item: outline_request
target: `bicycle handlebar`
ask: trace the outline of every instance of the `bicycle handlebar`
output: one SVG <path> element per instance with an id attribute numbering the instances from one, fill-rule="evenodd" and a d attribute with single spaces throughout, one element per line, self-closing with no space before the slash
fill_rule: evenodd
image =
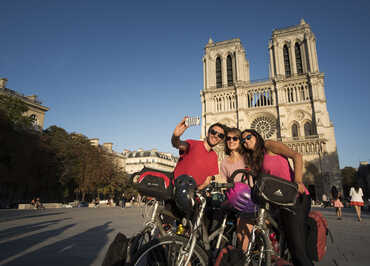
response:
<path id="1" fill-rule="evenodd" d="M 209 184 L 206 187 L 201 190 L 200 191 L 200 192 L 204 192 L 208 191 L 212 192 L 212 191 L 224 188 L 226 188 L 226 189 L 234 187 L 234 183 L 217 183 L 213 182 Z"/>
<path id="2" fill-rule="evenodd" d="M 247 182 L 250 187 L 249 180 L 248 176 L 251 175 L 253 177 L 255 177 L 255 175 L 251 170 L 243 169 L 238 169 L 234 171 L 230 177 L 230 181 L 231 179 L 233 183 L 235 178 L 238 174 L 243 174 L 241 181 L 242 182 L 248 181 Z"/>

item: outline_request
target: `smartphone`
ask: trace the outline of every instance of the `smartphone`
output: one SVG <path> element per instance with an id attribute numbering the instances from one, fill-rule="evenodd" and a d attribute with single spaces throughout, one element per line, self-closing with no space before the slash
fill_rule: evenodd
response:
<path id="1" fill-rule="evenodd" d="M 191 126 L 196 126 L 200 125 L 200 117 L 187 117 L 185 121 L 186 126 L 190 127 Z"/>

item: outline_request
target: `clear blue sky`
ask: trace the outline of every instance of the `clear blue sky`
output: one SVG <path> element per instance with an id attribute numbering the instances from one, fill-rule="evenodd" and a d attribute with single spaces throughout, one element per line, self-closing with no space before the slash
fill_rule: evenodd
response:
<path id="1" fill-rule="evenodd" d="M 161 151 L 176 153 L 169 143 L 174 126 L 186 115 L 201 115 L 200 91 L 203 85 L 202 58 L 205 46 L 210 36 L 215 42 L 239 37 L 245 47 L 251 70 L 251 80 L 268 77 L 268 42 L 274 29 L 298 24 L 302 17 L 309 23 L 316 37 L 320 71 L 324 72 L 326 77 L 325 87 L 330 117 L 335 126 L 336 139 L 341 167 L 348 166 L 358 167 L 360 160 L 370 160 L 370 29 L 370 1 L 235 1 L 231 0 L 173 1 L 134 1 L 22 0 L 2 0 L 0 20 L 0 77 L 8 78 L 8 87 L 27 95 L 37 94 L 44 105 L 51 107 L 46 116 L 45 126 L 57 125 L 64 128 L 69 132 L 80 132 L 91 138 L 99 138 L 101 142 L 113 142 L 115 151 L 157 148 Z M 184 138 L 200 138 L 200 127 L 194 127 L 185 132 Z"/>

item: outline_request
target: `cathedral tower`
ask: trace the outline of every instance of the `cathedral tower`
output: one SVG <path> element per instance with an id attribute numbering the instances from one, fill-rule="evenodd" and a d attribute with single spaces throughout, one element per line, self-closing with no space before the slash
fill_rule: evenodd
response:
<path id="1" fill-rule="evenodd" d="M 201 138 L 205 137 L 208 128 L 212 123 L 221 122 L 229 126 L 236 127 L 241 129 L 254 128 L 266 139 L 282 141 L 293 149 L 303 154 L 305 163 L 304 176 L 304 182 L 310 189 L 313 196 L 320 196 L 323 192 L 327 193 L 332 185 L 340 185 L 339 166 L 334 129 L 327 110 L 324 86 L 324 73 L 319 72 L 319 68 L 316 47 L 316 39 L 309 25 L 302 19 L 299 25 L 274 30 L 271 39 L 268 44 L 270 58 L 269 71 L 269 78 L 254 82 L 250 82 L 249 69 L 249 64 L 246 58 L 245 51 L 239 39 L 235 39 L 215 43 L 211 39 L 206 46 L 203 58 L 204 87 L 201 92 L 202 112 L 202 127 Z M 219 150 L 219 158 L 223 159 L 223 151 Z"/>

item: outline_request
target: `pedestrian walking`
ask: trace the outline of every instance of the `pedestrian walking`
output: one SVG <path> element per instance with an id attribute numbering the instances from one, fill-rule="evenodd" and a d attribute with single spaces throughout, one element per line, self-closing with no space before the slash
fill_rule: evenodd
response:
<path id="1" fill-rule="evenodd" d="M 362 221 L 361 216 L 361 207 L 364 206 L 363 196 L 363 192 L 361 186 L 360 188 L 359 184 L 354 185 L 356 186 L 350 188 L 351 203 L 350 201 L 351 206 L 354 206 L 359 223 L 360 222 Z"/>
<path id="2" fill-rule="evenodd" d="M 340 220 L 342 219 L 342 208 L 344 207 L 340 199 L 341 195 L 341 194 L 335 186 L 333 186 L 331 190 L 332 195 L 333 207 L 336 208 L 337 219 Z"/>
<path id="3" fill-rule="evenodd" d="M 126 204 L 125 194 L 123 192 L 122 194 L 122 208 L 125 208 Z"/>

